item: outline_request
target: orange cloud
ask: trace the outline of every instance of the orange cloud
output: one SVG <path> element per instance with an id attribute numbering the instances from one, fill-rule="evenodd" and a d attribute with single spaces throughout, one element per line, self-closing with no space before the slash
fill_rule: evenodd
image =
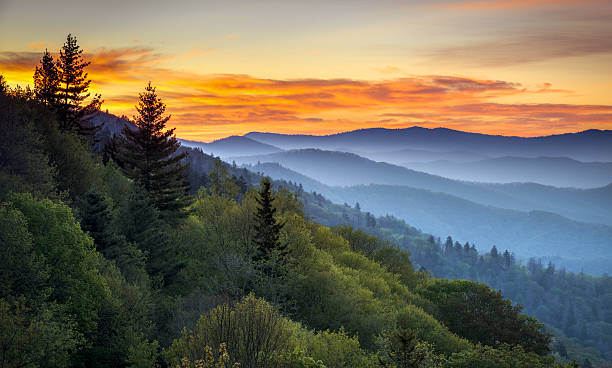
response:
<path id="1" fill-rule="evenodd" d="M 29 45 L 29 49 L 36 50 L 41 50 L 45 49 L 46 45 L 44 41 L 43 43 L 42 41 L 40 42 L 32 43 Z"/>
<path id="2" fill-rule="evenodd" d="M 223 74 L 204 75 L 180 72 L 163 67 L 163 62 L 178 56 L 158 54 L 154 49 L 139 47 L 117 49 L 99 49 L 85 55 L 93 62 L 88 68 L 94 92 L 102 93 L 106 108 L 116 114 L 133 115 L 137 98 L 147 81 L 151 80 L 166 103 L 178 136 L 190 139 L 209 140 L 256 130 L 289 133 L 326 134 L 373 126 L 383 126 L 396 128 L 418 125 L 429 127 L 443 126 L 456 129 L 486 133 L 529 136 L 583 130 L 591 128 L 612 129 L 612 106 L 603 105 L 519 104 L 498 103 L 497 99 L 509 96 L 528 101 L 531 94 L 569 93 L 545 83 L 531 89 L 517 83 L 455 76 L 424 75 L 380 80 L 326 79 L 306 79 L 288 80 L 257 78 L 249 75 Z M 9 82 L 15 82 L 14 76 L 27 73 L 30 83 L 34 66 L 41 57 L 40 53 L 5 53 L 0 53 L 0 69 L 9 71 L 6 75 Z"/>
<path id="3" fill-rule="evenodd" d="M 583 5 L 587 3 L 592 3 L 603 2 L 599 0 L 482 0 L 478 1 L 461 1 L 444 4 L 438 7 L 449 9 L 470 10 L 505 10 L 517 8 L 562 5 Z"/>

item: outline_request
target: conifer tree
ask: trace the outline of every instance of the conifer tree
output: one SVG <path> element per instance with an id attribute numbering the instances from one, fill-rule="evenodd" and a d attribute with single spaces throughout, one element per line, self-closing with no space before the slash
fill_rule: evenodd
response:
<path id="1" fill-rule="evenodd" d="M 51 54 L 46 49 L 40 62 L 40 66 L 36 66 L 34 76 L 34 93 L 37 100 L 48 106 L 52 107 L 56 106 L 58 97 L 60 80 L 59 79 L 59 72 Z"/>
<path id="2" fill-rule="evenodd" d="M 134 117 L 133 122 L 137 129 L 133 130 L 126 126 L 123 130 L 124 138 L 119 145 L 118 162 L 126 176 L 130 177 L 144 190 L 154 206 L 160 211 L 161 218 L 167 221 L 172 221 L 186 216 L 185 208 L 189 201 L 188 193 L 189 185 L 186 180 L 186 171 L 189 165 L 180 163 L 187 156 L 186 152 L 176 154 L 180 144 L 173 135 L 175 128 L 165 130 L 165 125 L 171 116 L 164 116 L 166 106 L 158 96 L 155 88 L 149 83 L 142 94 L 136 108 L 138 115 Z"/>
<path id="3" fill-rule="evenodd" d="M 76 131 L 81 135 L 93 137 L 102 126 L 97 126 L 93 127 L 88 124 L 92 114 L 99 110 L 102 102 L 100 95 L 96 95 L 89 103 L 85 104 L 85 100 L 91 95 L 87 92 L 91 84 L 91 80 L 87 79 L 88 75 L 84 70 L 90 63 L 83 60 L 83 50 L 78 46 L 76 37 L 68 34 L 66 42 L 61 49 L 57 67 L 59 78 L 59 90 L 56 107 L 60 123 L 60 128 L 65 131 Z"/>
<path id="4" fill-rule="evenodd" d="M 284 257 L 286 250 L 286 245 L 281 244 L 279 238 L 279 234 L 284 224 L 279 223 L 275 217 L 276 210 L 273 206 L 274 197 L 272 193 L 270 179 L 264 178 L 261 183 L 258 197 L 256 199 L 258 206 L 256 215 L 255 236 L 254 240 L 256 247 L 255 261 L 259 261 L 268 262 L 276 256 L 280 257 Z"/>
<path id="5" fill-rule="evenodd" d="M 88 233 L 94 240 L 97 250 L 105 254 L 111 248 L 120 245 L 122 239 L 111 230 L 112 213 L 107 200 L 104 195 L 100 193 L 97 190 L 93 189 L 84 194 L 80 200 L 79 206 L 81 221 L 81 228 Z"/>

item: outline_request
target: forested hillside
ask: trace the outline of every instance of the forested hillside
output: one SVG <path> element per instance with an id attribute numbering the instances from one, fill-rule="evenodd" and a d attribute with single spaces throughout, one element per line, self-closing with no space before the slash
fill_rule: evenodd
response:
<path id="1" fill-rule="evenodd" d="M 365 209 L 379 216 L 391 214 L 428 233 L 444 236 L 451 234 L 462 243 L 468 241 L 474 243 L 480 251 L 488 250 L 494 244 L 511 251 L 521 258 L 545 257 L 570 270 L 579 272 L 584 268 L 594 275 L 608 272 L 612 263 L 611 243 L 612 227 L 598 224 L 571 220 L 555 213 L 539 210 L 521 211 L 495 207 L 473 202 L 457 196 L 405 185 L 384 185 L 376 184 L 341 187 L 328 186 L 286 168 L 270 163 L 249 166 L 253 171 L 260 171 L 277 179 L 291 180 L 302 184 L 307 191 L 316 191 L 338 203 L 359 203 Z M 530 197 L 538 197 L 541 202 L 563 201 L 582 205 L 583 209 L 592 208 L 589 204 L 599 198 L 602 204 L 608 203 L 607 188 L 595 189 L 578 193 L 530 184 L 504 185 L 461 183 L 465 187 L 471 187 L 471 191 L 488 191 L 492 197 L 495 191 L 506 192 L 509 199 L 511 195 Z M 337 167 L 343 165 L 336 163 L 328 165 Z M 412 185 L 418 185 L 413 181 L 408 181 Z"/>
<path id="2" fill-rule="evenodd" d="M 463 280 L 441 280 L 414 266 L 409 253 L 380 238 L 365 237 L 348 226 L 331 228 L 313 220 L 305 211 L 314 196 L 301 203 L 299 187 L 273 186 L 268 178 L 252 186 L 255 175 L 212 159 L 207 170 L 199 170 L 197 155 L 180 148 L 164 104 L 151 82 L 134 99 L 137 108 L 130 127 L 125 127 L 99 151 L 95 149 L 101 127 L 89 121 L 101 106 L 101 96 L 88 97 L 87 65 L 75 38 L 69 34 L 57 61 L 47 52 L 34 72 L 34 89 L 8 88 L 0 78 L 0 324 L 1 367 L 238 367 L 302 367 L 577 367 L 563 352 L 551 355 L 552 341 L 541 323 L 486 284 Z M 422 251 L 436 253 L 440 245 L 425 239 Z M 366 225 L 375 228 L 384 221 L 365 215 Z M 586 367 L 596 363 L 584 358 L 579 363 Z M 436 270 L 421 260 L 426 269 Z"/>

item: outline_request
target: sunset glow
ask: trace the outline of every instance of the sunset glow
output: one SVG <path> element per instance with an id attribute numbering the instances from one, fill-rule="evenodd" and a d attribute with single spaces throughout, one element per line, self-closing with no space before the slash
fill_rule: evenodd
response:
<path id="1" fill-rule="evenodd" d="M 232 17 L 231 10 L 217 4 L 185 1 L 183 10 L 173 9 L 169 15 L 173 27 L 163 23 L 169 19 L 156 15 L 150 25 L 163 24 L 166 33 L 143 27 L 144 18 L 111 26 L 99 4 L 89 4 L 91 26 L 85 32 L 61 25 L 61 14 L 45 24 L 48 29 L 37 28 L 36 19 L 24 18 L 32 32 L 0 40 L 0 71 L 11 85 L 31 85 L 33 71 L 45 48 L 56 53 L 67 33 L 74 32 L 85 49 L 93 92 L 103 94 L 103 108 L 116 115 L 132 116 L 138 95 L 149 80 L 156 85 L 172 116 L 169 124 L 176 127 L 177 137 L 209 141 L 230 135 L 258 131 L 313 134 L 324 134 L 369 127 L 401 128 L 410 126 L 441 127 L 491 134 L 533 136 L 596 129 L 612 129 L 612 28 L 610 3 L 598 1 L 493 1 L 382 2 L 376 6 L 367 2 L 313 2 L 307 10 L 298 5 L 263 3 L 256 10 L 247 2 L 239 4 L 240 14 Z M 0 32 L 7 35 L 24 11 L 16 0 L 0 4 Z M 119 13 L 143 16 L 128 4 L 110 2 Z M 272 9 L 277 23 L 251 28 L 263 21 L 258 16 L 269 16 Z M 286 21 L 288 15 L 293 15 L 296 28 Z M 105 34 L 105 21 L 112 30 Z M 61 0 L 66 7 L 74 2 Z"/>

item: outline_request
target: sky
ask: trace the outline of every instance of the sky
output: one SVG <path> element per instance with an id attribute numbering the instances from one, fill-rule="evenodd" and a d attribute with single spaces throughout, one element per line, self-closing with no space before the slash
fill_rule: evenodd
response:
<path id="1" fill-rule="evenodd" d="M 534 136 L 598 129 L 612 129 L 612 0 L 432 0 L 426 1 L 372 0 L 258 0 L 105 0 L 0 0 L 0 72 L 11 85 L 31 85 L 33 72 L 45 49 L 56 54 L 70 32 L 77 37 L 91 65 L 87 68 L 94 93 L 102 93 L 103 109 L 117 115 L 134 116 L 138 95 L 150 80 L 166 104 L 177 137 L 206 141 L 258 131 L 298 134 L 326 134 L 371 127 L 403 128 L 412 126 L 441 127 L 490 134 Z"/>

